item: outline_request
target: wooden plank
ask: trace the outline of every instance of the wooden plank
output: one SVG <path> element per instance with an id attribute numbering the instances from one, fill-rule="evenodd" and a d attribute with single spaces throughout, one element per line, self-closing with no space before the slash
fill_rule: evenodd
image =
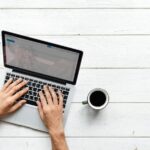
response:
<path id="1" fill-rule="evenodd" d="M 112 150 L 116 149 L 125 150 L 135 150 L 140 149 L 145 150 L 149 150 L 150 144 L 150 139 L 148 138 L 144 139 L 140 138 L 120 138 L 108 138 L 110 139 L 102 138 L 67 138 L 67 141 L 70 149 L 73 150 L 92 150 Z M 12 149 L 19 150 L 42 150 L 40 149 L 47 150 L 51 150 L 51 145 L 48 138 L 3 138 L 5 139 L 0 139 L 0 146 L 1 150 L 8 150 Z"/>
<path id="2" fill-rule="evenodd" d="M 119 103 L 126 102 L 150 102 L 150 91 L 149 93 L 150 87 L 150 70 L 148 69 L 133 69 L 135 70 L 129 69 L 102 69 L 104 70 L 98 69 L 82 69 L 80 72 L 77 84 L 74 89 L 75 93 L 74 92 L 73 102 L 80 102 L 86 99 L 88 93 L 91 89 L 96 88 L 103 88 L 107 90 L 110 96 L 110 102 L 121 102 Z"/>
<path id="3" fill-rule="evenodd" d="M 150 128 L 146 125 L 149 124 L 149 117 L 150 113 L 149 108 L 150 110 L 150 104 L 137 103 L 137 104 L 133 103 L 131 104 L 127 103 L 123 104 L 118 104 L 112 103 L 107 106 L 107 108 L 100 112 L 96 112 L 87 106 L 87 107 L 80 104 L 76 104 L 72 105 L 70 113 L 66 127 L 66 131 L 68 136 L 73 135 L 71 136 L 92 137 L 97 137 L 95 136 L 102 137 L 100 136 L 109 137 L 141 137 L 145 136 L 146 137 L 150 135 Z"/>
<path id="4" fill-rule="evenodd" d="M 86 99 L 88 93 L 91 89 L 96 88 L 103 88 L 107 90 L 110 96 L 110 101 L 113 102 L 150 102 L 150 96 L 149 92 L 150 88 L 150 70 L 148 69 L 138 69 L 140 70 L 134 69 L 107 69 L 102 70 L 100 69 L 94 70 L 88 69 L 90 70 L 84 69 L 80 71 L 79 79 L 75 90 L 75 95 L 73 99 L 74 102 L 80 102 Z"/>
<path id="5" fill-rule="evenodd" d="M 100 112 L 96 112 L 87 106 L 84 106 L 80 103 L 74 103 L 71 107 L 69 115 L 65 129 L 66 131 L 66 136 L 69 137 L 102 137 L 127 137 L 125 138 L 134 137 L 150 137 L 149 119 L 150 113 L 150 104 L 138 103 L 110 103 L 107 107 L 107 108 Z M 41 132 L 35 131 L 22 127 L 18 127 L 14 125 L 10 125 L 5 123 L 0 122 L 0 133 L 1 133 L 0 137 L 47 137 L 49 136 Z"/>
<path id="6" fill-rule="evenodd" d="M 0 9 L 0 18 L 1 22 L 0 26 L 0 30 L 4 29 L 24 34 L 41 35 L 68 35 L 72 34 L 77 35 L 86 35 L 93 34 L 91 35 L 108 34 L 150 34 L 150 9 L 141 10 L 121 9 L 116 10 L 104 9 L 78 9 L 45 9 L 47 10 L 41 9 L 28 9 L 30 10 L 22 9 L 15 9 L 11 10 L 7 9 Z"/>
<path id="7" fill-rule="evenodd" d="M 144 8 L 149 8 L 150 6 L 150 2 L 147 0 L 135 0 L 137 1 L 131 0 L 103 0 L 99 1 L 95 0 L 89 1 L 82 0 L 78 1 L 70 0 L 54 0 L 56 1 L 50 0 L 31 0 L 33 1 L 27 0 L 22 1 L 18 0 L 1 0 L 0 7 L 1 8 Z"/>
<path id="8" fill-rule="evenodd" d="M 150 67 L 150 50 L 149 52 L 150 46 L 150 36 L 30 36 L 40 39 L 60 44 L 78 49 L 80 49 L 84 51 L 84 55 L 81 68 L 145 68 Z M 0 45 L 0 65 L 3 65 L 2 57 L 1 55 L 2 51 L 1 48 L 1 43 Z"/>

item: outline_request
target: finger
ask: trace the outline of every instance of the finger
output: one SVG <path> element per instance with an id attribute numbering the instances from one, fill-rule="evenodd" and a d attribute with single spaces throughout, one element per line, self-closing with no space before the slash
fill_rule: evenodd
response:
<path id="1" fill-rule="evenodd" d="M 56 105 L 58 105 L 58 99 L 56 94 L 54 90 L 50 87 L 49 86 L 49 90 L 52 96 L 53 103 Z"/>
<path id="2" fill-rule="evenodd" d="M 11 77 L 4 85 L 2 89 L 4 92 L 12 82 L 13 80 Z"/>
<path id="3" fill-rule="evenodd" d="M 14 105 L 12 107 L 10 110 L 10 112 L 13 112 L 17 110 L 23 106 L 26 102 L 26 100 L 22 100 L 18 102 Z"/>
<path id="4" fill-rule="evenodd" d="M 44 90 L 48 104 L 53 104 L 51 95 L 49 91 L 48 86 L 45 85 L 44 88 Z"/>
<path id="5" fill-rule="evenodd" d="M 14 94 L 28 83 L 27 81 L 24 81 L 20 83 L 12 88 L 8 93 L 8 95 L 13 95 Z"/>
<path id="6" fill-rule="evenodd" d="M 43 111 L 42 106 L 40 101 L 35 102 L 37 103 L 38 107 L 38 109 L 41 119 L 43 119 Z"/>
<path id="7" fill-rule="evenodd" d="M 15 81 L 11 84 L 9 85 L 6 91 L 7 92 L 8 92 L 14 87 L 19 84 L 22 80 L 20 77 L 19 79 Z"/>
<path id="8" fill-rule="evenodd" d="M 18 92 L 14 95 L 12 97 L 12 101 L 14 102 L 24 95 L 24 94 L 28 92 L 29 88 L 24 88 L 24 89 Z"/>
<path id="9" fill-rule="evenodd" d="M 63 108 L 63 97 L 61 92 L 59 90 L 58 92 L 59 102 L 59 106 Z"/>
<path id="10" fill-rule="evenodd" d="M 45 97 L 42 91 L 40 91 L 39 94 L 41 102 L 43 107 L 47 106 L 47 102 Z"/>

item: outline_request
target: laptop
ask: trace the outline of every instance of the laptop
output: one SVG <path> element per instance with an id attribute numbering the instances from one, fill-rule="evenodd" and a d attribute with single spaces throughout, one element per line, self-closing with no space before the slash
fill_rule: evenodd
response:
<path id="1" fill-rule="evenodd" d="M 77 79 L 82 58 L 83 52 L 79 50 L 52 43 L 40 40 L 25 36 L 13 33 L 6 31 L 2 31 L 2 40 L 3 56 L 5 71 L 1 76 L 0 87 L 1 87 L 12 77 L 14 81 L 20 78 L 29 81 L 26 87 L 30 87 L 28 93 L 23 96 L 22 99 L 26 99 L 27 103 L 20 109 L 16 112 L 8 116 L 1 119 L 2 120 L 11 123 L 47 132 L 47 130 L 40 118 L 37 108 L 36 102 L 39 98 L 38 92 L 42 90 L 44 85 L 52 86 L 56 93 L 59 89 L 63 93 L 64 97 L 63 105 L 64 125 L 65 125 L 69 111 L 70 106 L 74 93 L 74 89 Z"/>

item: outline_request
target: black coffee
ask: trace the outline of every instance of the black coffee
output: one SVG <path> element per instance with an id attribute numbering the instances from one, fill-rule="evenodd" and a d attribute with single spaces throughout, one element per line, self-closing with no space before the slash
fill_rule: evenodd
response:
<path id="1" fill-rule="evenodd" d="M 90 100 L 91 104 L 97 107 L 102 106 L 106 101 L 106 97 L 104 93 L 100 91 L 94 91 L 90 96 Z"/>

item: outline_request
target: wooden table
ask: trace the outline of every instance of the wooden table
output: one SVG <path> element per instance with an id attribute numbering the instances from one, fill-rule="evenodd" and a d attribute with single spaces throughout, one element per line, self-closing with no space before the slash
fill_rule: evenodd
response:
<path id="1" fill-rule="evenodd" d="M 77 1 L 73 0 L 24 0 L 24 2 L 19 0 L 1 0 L 0 5 L 0 30 L 7 30 L 49 41 L 80 49 L 84 51 L 84 55 L 82 64 L 70 112 L 65 129 L 70 150 L 150 150 L 150 1 L 144 0 L 138 0 L 134 1 L 128 0 L 95 0 L 87 1 L 81 0 Z M 0 122 L 0 150 L 50 150 L 50 145 L 48 135 L 42 132 L 6 123 Z M 107 108 L 100 112 L 96 113 L 88 107 L 81 104 L 82 101 L 86 99 L 88 92 L 95 87 L 103 88 L 107 90 L 110 96 L 110 102 Z M 2 53 L 0 49 L 0 66 L 3 66 Z"/>

